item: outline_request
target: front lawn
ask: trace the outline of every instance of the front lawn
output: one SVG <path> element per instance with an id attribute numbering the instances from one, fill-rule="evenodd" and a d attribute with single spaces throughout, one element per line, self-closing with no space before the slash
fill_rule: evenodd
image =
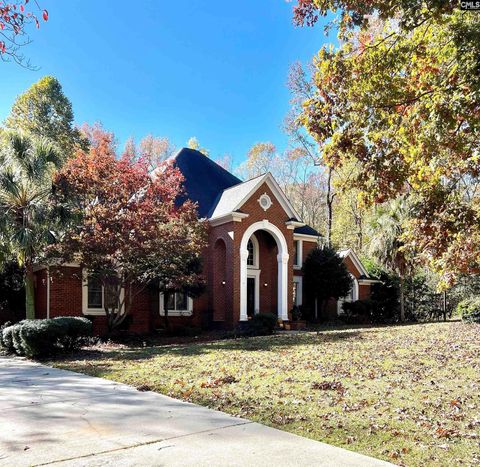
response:
<path id="1" fill-rule="evenodd" d="M 181 345 L 132 348 L 98 347 L 52 363 L 56 366 L 110 379 L 204 405 L 301 435 L 400 464 L 411 465 L 471 465 L 480 463 L 480 326 L 452 322 L 388 327 L 330 330 L 318 332 Z"/>

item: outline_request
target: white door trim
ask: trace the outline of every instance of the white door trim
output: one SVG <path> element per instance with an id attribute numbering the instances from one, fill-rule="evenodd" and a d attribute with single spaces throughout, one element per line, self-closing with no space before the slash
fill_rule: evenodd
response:
<path id="1" fill-rule="evenodd" d="M 262 272 L 258 269 L 250 269 L 249 267 L 247 274 L 247 278 L 253 278 L 255 281 L 255 297 L 254 314 L 258 314 L 260 311 L 260 272 Z"/>

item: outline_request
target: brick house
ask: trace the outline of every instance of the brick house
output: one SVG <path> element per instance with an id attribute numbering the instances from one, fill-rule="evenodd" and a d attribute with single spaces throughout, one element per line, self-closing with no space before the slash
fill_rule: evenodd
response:
<path id="1" fill-rule="evenodd" d="M 204 274 L 207 280 L 207 287 L 204 295 L 194 299 L 178 293 L 171 297 L 168 307 L 172 325 L 188 325 L 229 328 L 259 312 L 271 312 L 278 315 L 279 320 L 289 321 L 293 305 L 301 305 L 306 298 L 302 286 L 302 261 L 319 242 L 319 233 L 303 223 L 273 177 L 270 173 L 243 182 L 198 151 L 183 148 L 172 159 L 185 178 L 184 185 L 188 198 L 197 202 L 199 217 L 209 220 L 209 241 L 204 256 Z M 42 266 L 36 267 L 36 317 L 41 318 L 70 315 L 91 317 L 99 333 L 105 326 L 104 306 L 109 294 L 100 286 L 90 281 L 86 272 L 79 264 L 66 264 L 54 271 Z M 153 289 L 139 295 L 130 314 L 128 329 L 134 332 L 148 332 L 162 325 L 163 296 Z M 358 258 L 352 250 L 343 250 L 339 252 L 354 280 L 350 295 L 342 300 L 355 300 L 369 297 L 372 280 Z M 330 319 L 341 311 L 341 303 L 332 302 L 327 310 Z"/>

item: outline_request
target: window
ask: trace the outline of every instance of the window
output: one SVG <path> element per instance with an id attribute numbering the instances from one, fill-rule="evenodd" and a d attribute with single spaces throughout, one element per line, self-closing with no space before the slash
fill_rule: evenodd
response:
<path id="1" fill-rule="evenodd" d="M 88 278 L 88 286 L 87 284 L 88 292 L 88 306 L 87 304 L 88 309 L 103 309 L 103 301 L 102 297 L 103 293 L 102 286 L 99 280 L 90 276 Z"/>
<path id="2" fill-rule="evenodd" d="M 248 240 L 247 246 L 248 252 L 247 265 L 252 266 L 254 265 L 254 246 L 252 240 L 250 240 L 252 239 Z"/>
<path id="3" fill-rule="evenodd" d="M 257 269 L 259 268 L 259 244 L 256 236 L 252 234 L 250 238 L 247 243 L 248 256 L 247 259 L 247 267 Z"/>
<path id="4" fill-rule="evenodd" d="M 180 292 L 168 294 L 168 316 L 189 316 L 192 314 L 193 306 L 193 301 L 186 293 Z M 164 295 L 160 293 L 160 315 L 164 316 L 165 312 L 164 301 Z"/>
<path id="5" fill-rule="evenodd" d="M 82 309 L 83 314 L 90 315 L 105 315 L 105 308 L 114 309 L 118 306 L 117 285 L 115 284 L 109 284 L 104 287 L 99 279 L 91 275 L 84 269 L 83 273 Z M 124 291 L 123 288 L 120 292 L 120 300 L 122 300 Z"/>
<path id="6" fill-rule="evenodd" d="M 268 210 L 272 205 L 273 204 L 271 200 L 271 199 L 267 193 L 263 193 L 265 194 L 262 194 L 258 200 L 258 201 L 260 205 L 264 211 Z"/>
<path id="7" fill-rule="evenodd" d="M 299 269 L 302 267 L 302 252 L 303 242 L 300 240 L 294 240 L 294 250 L 293 254 L 294 264 L 294 268 Z"/>

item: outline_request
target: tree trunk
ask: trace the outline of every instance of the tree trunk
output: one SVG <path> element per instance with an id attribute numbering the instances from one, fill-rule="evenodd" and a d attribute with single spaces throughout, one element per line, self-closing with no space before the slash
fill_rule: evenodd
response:
<path id="1" fill-rule="evenodd" d="M 333 200 L 335 195 L 332 192 L 331 186 L 332 172 L 333 172 L 331 168 L 328 169 L 327 188 L 327 195 L 326 199 L 327 209 L 327 234 L 326 243 L 329 248 L 331 245 L 332 223 L 333 223 Z"/>
<path id="2" fill-rule="evenodd" d="M 168 317 L 168 302 L 170 294 L 171 293 L 165 292 L 164 295 L 164 323 L 166 331 L 169 331 L 170 329 L 170 323 Z"/>
<path id="3" fill-rule="evenodd" d="M 403 322 L 405 321 L 405 292 L 404 288 L 405 288 L 404 282 L 404 278 L 402 276 L 400 279 L 400 321 Z"/>
<path id="4" fill-rule="evenodd" d="M 25 280 L 24 278 L 25 284 L 25 294 L 26 316 L 27 319 L 35 319 L 35 312 L 34 279 L 33 266 L 29 261 L 26 265 Z"/>

